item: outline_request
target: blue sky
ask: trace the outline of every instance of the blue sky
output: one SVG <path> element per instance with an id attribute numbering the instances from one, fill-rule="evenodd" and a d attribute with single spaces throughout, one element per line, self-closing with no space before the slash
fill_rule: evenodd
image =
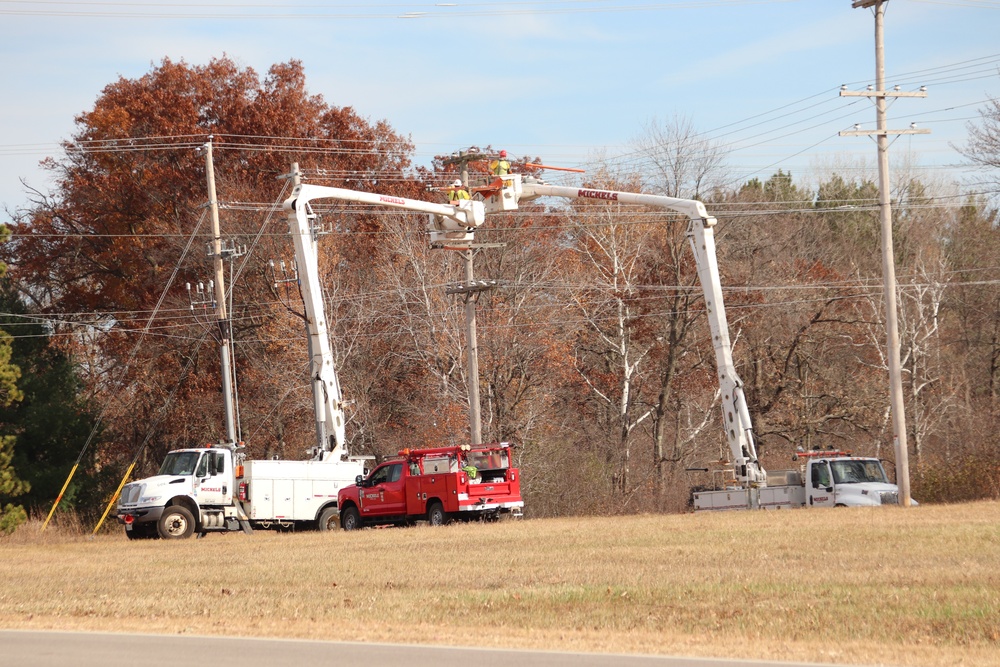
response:
<path id="1" fill-rule="evenodd" d="M 850 0 L 552 0 L 493 2 L 328 1 L 182 2 L 0 2 L 0 50 L 5 64 L 0 73 L 0 205 L 15 209 L 27 201 L 19 178 L 44 191 L 49 185 L 37 162 L 59 154 L 58 142 L 74 134 L 74 116 L 91 108 L 103 87 L 119 78 L 139 78 L 165 57 L 200 65 L 223 53 L 262 74 L 274 63 L 297 59 L 304 63 L 309 89 L 334 106 L 350 106 L 371 120 L 384 119 L 415 143 L 417 163 L 472 145 L 492 145 L 517 154 L 541 155 L 550 164 L 585 166 L 599 156 L 614 158 L 631 153 L 630 143 L 652 119 L 688 118 L 697 130 L 729 151 L 727 165 L 735 180 L 768 176 L 780 168 L 802 179 L 838 166 L 875 164 L 872 139 L 836 137 L 838 129 L 874 127 L 874 108 L 866 98 L 839 98 L 841 83 L 859 90 L 874 79 L 874 19 L 870 9 L 852 9 Z M 927 84 L 927 99 L 898 99 L 889 111 L 891 128 L 903 128 L 915 121 L 933 134 L 902 137 L 893 145 L 892 156 L 930 178 L 958 181 L 967 176 L 954 145 L 966 142 L 966 125 L 988 97 L 1000 97 L 1000 2 L 989 0 L 888 0 L 885 26 L 887 83 L 910 91 Z"/>

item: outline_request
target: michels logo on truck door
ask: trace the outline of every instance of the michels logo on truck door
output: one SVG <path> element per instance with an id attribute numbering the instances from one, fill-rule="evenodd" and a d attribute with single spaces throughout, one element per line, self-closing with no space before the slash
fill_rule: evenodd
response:
<path id="1" fill-rule="evenodd" d="M 580 189 L 578 192 L 578 197 L 618 201 L 618 192 L 613 192 L 594 190 Z"/>

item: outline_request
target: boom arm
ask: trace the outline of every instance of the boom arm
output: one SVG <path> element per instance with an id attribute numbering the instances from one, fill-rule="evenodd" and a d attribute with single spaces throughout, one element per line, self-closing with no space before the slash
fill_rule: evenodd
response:
<path id="1" fill-rule="evenodd" d="M 454 206 L 404 198 L 308 184 L 299 184 L 284 204 L 294 245 L 299 277 L 305 308 L 311 355 L 310 376 L 315 385 L 317 433 L 317 445 L 314 460 L 345 460 L 348 455 L 345 444 L 345 421 L 341 388 L 334 364 L 325 313 L 318 267 L 317 238 L 311 223 L 315 216 L 309 202 L 314 199 L 333 199 L 385 206 L 430 214 L 428 226 L 432 234 L 455 241 L 467 240 L 473 230 L 483 222 L 485 216 L 483 202 L 465 200 Z"/>
<path id="2" fill-rule="evenodd" d="M 752 424 L 743 390 L 743 383 L 736 373 L 724 305 L 714 237 L 715 218 L 708 214 L 702 202 L 655 195 L 548 185 L 534 182 L 521 182 L 520 174 L 506 176 L 505 190 L 513 189 L 516 200 L 527 200 L 542 196 L 594 199 L 644 205 L 675 211 L 689 217 L 687 235 L 693 251 L 706 305 L 707 316 L 711 332 L 723 405 L 723 419 L 726 436 L 733 458 L 732 462 L 737 479 L 747 485 L 766 485 L 766 472 L 760 467 L 752 431 Z"/>

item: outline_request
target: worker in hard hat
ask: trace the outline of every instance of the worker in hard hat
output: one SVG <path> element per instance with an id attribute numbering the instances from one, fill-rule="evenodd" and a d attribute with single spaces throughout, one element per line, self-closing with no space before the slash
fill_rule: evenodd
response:
<path id="1" fill-rule="evenodd" d="M 463 185 L 461 179 L 455 179 L 453 182 L 451 187 L 448 192 L 448 197 L 449 201 L 467 200 L 470 199 L 470 195 Z"/>
<path id="2" fill-rule="evenodd" d="M 492 174 L 498 176 L 504 176 L 510 173 L 511 166 L 507 159 L 507 154 L 506 150 L 500 150 L 498 159 L 491 160 L 489 167 Z"/>

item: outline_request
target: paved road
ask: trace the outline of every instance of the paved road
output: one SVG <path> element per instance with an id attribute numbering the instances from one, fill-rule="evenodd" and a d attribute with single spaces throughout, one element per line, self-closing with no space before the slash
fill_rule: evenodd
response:
<path id="1" fill-rule="evenodd" d="M 237 667 L 325 667 L 370 665 L 385 666 L 428 667 L 578 667 L 814 667 L 798 663 L 549 652 L 532 651 L 266 639 L 246 639 L 200 636 L 156 635 L 0 630 L 0 667 L 188 667 L 207 664 L 230 665 Z"/>

